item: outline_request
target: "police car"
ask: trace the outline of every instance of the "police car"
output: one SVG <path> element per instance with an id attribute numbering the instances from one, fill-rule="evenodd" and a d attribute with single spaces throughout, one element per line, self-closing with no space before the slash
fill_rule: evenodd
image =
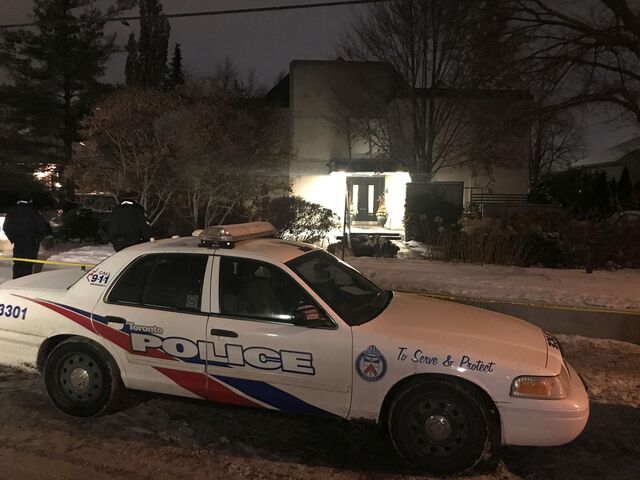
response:
<path id="1" fill-rule="evenodd" d="M 175 238 L 135 246 L 116 253 L 87 273 L 70 270 L 46 272 L 7 282 L 0 288 L 0 352 L 13 363 L 33 362 L 42 373 L 52 402 L 64 413 L 87 417 L 108 412 L 124 389 L 134 389 L 288 412 L 377 421 L 385 426 L 398 453 L 414 466 L 436 473 L 461 472 L 494 458 L 499 445 L 551 446 L 570 442 L 582 432 L 589 414 L 588 396 L 579 375 L 563 358 L 559 343 L 550 335 L 522 320 L 468 306 L 414 295 L 383 290 L 349 266 L 317 247 L 275 238 L 272 225 L 263 222 L 207 228 L 199 237 Z"/>

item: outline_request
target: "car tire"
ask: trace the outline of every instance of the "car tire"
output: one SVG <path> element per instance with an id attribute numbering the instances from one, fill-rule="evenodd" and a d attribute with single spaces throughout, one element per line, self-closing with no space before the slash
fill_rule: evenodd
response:
<path id="1" fill-rule="evenodd" d="M 63 412 L 70 415 L 84 417 L 96 416 L 107 413 L 116 405 L 124 388 L 115 362 L 105 350 L 89 340 L 78 337 L 73 337 L 62 342 L 53 348 L 47 358 L 44 369 L 44 376 L 46 388 L 51 399 L 55 406 Z"/>
<path id="2" fill-rule="evenodd" d="M 388 418 L 388 428 L 393 445 L 404 460 L 421 470 L 437 474 L 450 474 L 466 472 L 483 462 L 489 462 L 495 455 L 500 444 L 499 423 L 496 411 L 489 405 L 487 400 L 472 387 L 456 381 L 438 380 L 421 380 L 410 384 L 396 396 L 392 402 Z"/>

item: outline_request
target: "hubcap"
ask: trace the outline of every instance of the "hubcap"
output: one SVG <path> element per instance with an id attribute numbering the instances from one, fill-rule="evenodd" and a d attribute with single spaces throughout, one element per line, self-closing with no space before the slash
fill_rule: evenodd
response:
<path id="1" fill-rule="evenodd" d="M 452 428 L 450 422 L 445 416 L 441 415 L 431 415 L 426 419 L 425 424 L 425 431 L 428 437 L 435 441 L 442 441 L 446 439 L 451 433 Z"/>
<path id="2" fill-rule="evenodd" d="M 70 381 L 71 387 L 78 391 L 86 391 L 89 384 L 89 372 L 83 368 L 74 368 L 70 374 Z"/>
<path id="3" fill-rule="evenodd" d="M 415 404 L 410 418 L 409 431 L 412 441 L 426 456 L 445 457 L 453 455 L 464 446 L 469 434 L 468 427 L 468 420 L 460 406 L 446 398 L 423 398 Z"/>
<path id="4" fill-rule="evenodd" d="M 73 353 L 64 358 L 60 365 L 58 376 L 59 385 L 65 397 L 75 402 L 79 401 L 84 402 L 92 401 L 101 395 L 103 390 L 103 375 L 102 371 L 94 359 L 89 355 L 82 353 Z"/>

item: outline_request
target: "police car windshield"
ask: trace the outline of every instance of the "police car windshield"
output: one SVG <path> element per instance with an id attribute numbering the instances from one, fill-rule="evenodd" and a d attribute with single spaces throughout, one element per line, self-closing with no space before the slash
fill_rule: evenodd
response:
<path id="1" fill-rule="evenodd" d="M 352 326 L 364 324 L 379 315 L 387 306 L 391 298 L 391 292 L 382 290 L 354 269 L 339 261 L 332 255 L 320 250 L 316 250 L 290 261 L 286 264 L 303 279 L 310 287 L 316 293 L 347 323 Z"/>

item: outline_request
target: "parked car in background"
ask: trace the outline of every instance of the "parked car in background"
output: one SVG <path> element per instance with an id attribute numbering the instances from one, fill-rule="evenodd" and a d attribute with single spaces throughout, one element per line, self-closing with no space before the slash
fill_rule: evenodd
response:
<path id="1" fill-rule="evenodd" d="M 73 202 L 68 202 L 64 211 L 60 217 L 60 222 L 63 226 L 60 230 L 60 236 L 66 239 L 81 239 L 90 240 L 99 243 L 106 243 L 110 213 L 118 203 L 114 194 L 99 192 L 91 192 L 89 193 L 76 193 L 75 198 Z"/>

